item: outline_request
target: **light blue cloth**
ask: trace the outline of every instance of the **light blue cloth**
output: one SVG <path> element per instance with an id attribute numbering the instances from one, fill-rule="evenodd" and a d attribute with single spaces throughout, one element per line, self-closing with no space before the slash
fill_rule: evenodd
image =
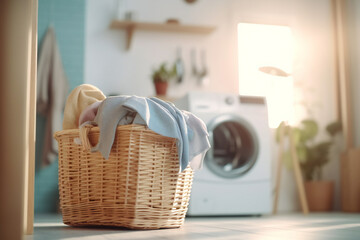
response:
<path id="1" fill-rule="evenodd" d="M 175 105 L 169 102 L 165 102 L 157 98 L 152 98 L 150 99 L 165 107 L 176 119 L 181 131 L 183 140 L 183 154 L 189 155 L 188 159 L 190 159 L 190 165 L 193 170 L 196 170 L 202 168 L 204 156 L 211 146 L 209 140 L 209 135 L 205 123 L 200 119 L 190 112 L 189 112 L 176 108 Z M 188 162 L 184 162 L 181 164 L 188 164 Z"/>
<path id="2" fill-rule="evenodd" d="M 117 125 L 129 124 L 134 123 L 148 126 L 153 131 L 161 135 L 177 139 L 178 154 L 180 161 L 181 171 L 186 168 L 185 164 L 189 162 L 188 155 L 183 155 L 183 140 L 179 126 L 172 114 L 161 105 L 148 98 L 133 96 L 119 96 L 115 97 L 110 97 L 104 100 L 99 107 L 97 114 L 94 120 L 100 128 L 99 142 L 96 146 L 92 148 L 92 151 L 99 151 L 107 159 L 109 156 L 114 139 Z"/>
<path id="3" fill-rule="evenodd" d="M 177 139 L 177 144 L 180 168 L 182 172 L 189 164 L 190 160 L 194 157 L 194 153 L 202 152 L 203 156 L 210 147 L 206 127 L 204 123 L 198 118 L 195 119 L 192 114 L 181 111 L 172 104 L 168 103 L 156 98 L 147 98 L 135 96 L 118 96 L 106 98 L 100 105 L 93 123 L 98 125 L 100 129 L 99 143 L 91 149 L 94 152 L 99 151 L 104 158 L 108 158 L 114 141 L 116 129 L 118 125 L 133 124 L 147 125 L 153 131 L 161 135 Z M 189 147 L 193 140 L 198 144 Z M 194 135 L 194 128 L 197 135 Z M 196 164 L 197 167 L 202 164 Z"/>
<path id="4" fill-rule="evenodd" d="M 188 127 L 186 121 L 187 116 L 182 113 L 178 108 L 176 108 L 174 104 L 167 102 L 165 102 L 157 98 L 151 98 L 151 100 L 164 107 L 175 119 L 179 127 L 180 133 L 181 133 L 182 143 L 182 148 L 183 156 L 184 157 L 180 158 L 181 164 L 181 166 L 187 166 L 189 162 L 189 141 L 192 139 L 193 135 L 193 131 L 189 128 Z"/>

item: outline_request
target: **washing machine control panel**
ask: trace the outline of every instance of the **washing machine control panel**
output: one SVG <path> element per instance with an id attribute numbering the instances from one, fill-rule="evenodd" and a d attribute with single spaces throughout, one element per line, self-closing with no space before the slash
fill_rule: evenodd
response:
<path id="1" fill-rule="evenodd" d="M 239 102 L 242 104 L 254 104 L 265 105 L 266 102 L 264 97 L 250 96 L 239 96 Z"/>

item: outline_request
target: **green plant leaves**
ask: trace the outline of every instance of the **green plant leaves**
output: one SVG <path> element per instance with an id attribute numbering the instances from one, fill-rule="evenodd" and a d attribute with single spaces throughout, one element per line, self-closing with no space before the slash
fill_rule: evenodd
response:
<path id="1" fill-rule="evenodd" d="M 314 120 L 308 119 L 306 120 L 301 121 L 302 125 L 301 134 L 301 141 L 305 142 L 312 139 L 317 135 L 318 131 L 318 125 Z"/>
<path id="2" fill-rule="evenodd" d="M 306 162 L 307 158 L 307 149 L 305 145 L 301 145 L 303 146 L 298 146 L 296 147 L 297 155 L 298 159 L 300 164 Z M 284 152 L 283 155 L 283 163 L 288 169 L 292 169 L 293 167 L 293 160 L 292 158 L 291 151 L 289 148 L 289 150 Z"/>
<path id="3" fill-rule="evenodd" d="M 342 131 L 342 124 L 339 122 L 335 122 L 328 124 L 326 128 L 326 130 L 332 137 L 336 135 L 335 134 Z"/>
<path id="4" fill-rule="evenodd" d="M 298 128 L 294 127 L 292 130 L 293 141 L 294 141 L 295 146 L 297 146 L 302 140 L 302 130 Z"/>
<path id="5" fill-rule="evenodd" d="M 168 68 L 166 63 L 162 63 L 158 69 L 153 70 L 152 76 L 153 82 L 167 82 L 169 81 L 176 76 L 176 68 L 175 63 L 172 67 Z"/>
<path id="6" fill-rule="evenodd" d="M 316 121 L 311 119 L 307 119 L 302 121 L 300 127 L 295 127 L 287 126 L 283 121 L 279 126 L 276 131 L 276 140 L 279 144 L 280 138 L 280 132 L 284 130 L 284 136 L 290 137 L 290 131 L 292 134 L 293 142 L 296 148 L 296 153 L 303 173 L 306 180 L 312 180 L 317 176 L 318 178 L 321 177 L 321 171 L 323 166 L 328 163 L 329 159 L 329 152 L 332 145 L 332 141 L 326 141 L 320 142 L 315 144 L 312 140 L 315 138 L 319 131 L 318 125 Z M 327 125 L 326 130 L 332 137 L 337 133 L 342 130 L 340 122 L 335 122 Z M 293 163 L 290 146 L 287 151 L 283 152 L 283 162 L 286 167 L 290 169 L 293 167 Z"/>
<path id="7" fill-rule="evenodd" d="M 319 173 L 318 179 L 319 178 L 321 177 L 321 172 L 322 168 L 329 160 L 329 151 L 332 143 L 329 141 L 325 141 L 327 142 L 322 142 L 315 145 L 307 149 L 308 153 L 308 155 L 306 161 L 301 163 L 301 167 L 303 172 L 306 179 L 307 180 L 314 180 L 315 176 L 315 173 Z"/>
<path id="8" fill-rule="evenodd" d="M 309 153 L 308 161 L 310 161 L 316 163 L 316 165 L 321 166 L 325 164 L 329 161 L 329 152 L 332 142 L 328 141 L 326 142 L 322 142 L 317 144 L 309 149 Z"/>

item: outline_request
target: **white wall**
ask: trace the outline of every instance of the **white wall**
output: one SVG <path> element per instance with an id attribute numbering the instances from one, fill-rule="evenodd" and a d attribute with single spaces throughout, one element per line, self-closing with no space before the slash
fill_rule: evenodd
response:
<path id="1" fill-rule="evenodd" d="M 124 31 L 109 30 L 110 21 L 117 16 L 117 0 L 88 0 L 87 11 L 85 82 L 96 85 L 106 93 L 131 94 L 146 96 L 154 95 L 153 85 L 150 79 L 151 69 L 164 61 L 175 61 L 177 47 L 182 47 L 182 56 L 185 63 L 186 73 L 184 84 L 171 86 L 169 95 L 173 97 L 179 97 L 191 90 L 204 90 L 237 93 L 238 86 L 237 79 L 237 22 L 243 22 L 287 25 L 292 27 L 297 47 L 295 52 L 294 69 L 293 76 L 298 87 L 296 92 L 297 98 L 308 103 L 313 111 L 313 117 L 319 121 L 321 128 L 331 121 L 335 120 L 335 99 L 334 51 L 331 0 L 222 0 L 199 0 L 194 4 L 190 5 L 178 0 L 135 0 L 127 1 L 127 9 L 135 12 L 138 21 L 164 22 L 168 18 L 176 18 L 185 24 L 207 25 L 216 26 L 216 31 L 208 35 L 138 31 L 134 33 L 131 49 L 126 52 L 125 47 L 126 37 Z M 195 78 L 190 74 L 190 49 L 206 50 L 208 67 L 210 72 L 210 84 L 205 87 L 198 87 L 195 82 Z M 280 211 L 290 211 L 299 208 L 292 171 L 284 170 L 280 200 Z M 337 175 L 337 161 L 334 166 L 325 173 L 328 177 Z M 305 115 L 304 108 L 300 107 L 297 115 L 300 121 Z M 273 147 L 274 167 L 276 156 L 276 143 Z"/>
<path id="2" fill-rule="evenodd" d="M 181 23 L 216 26 L 217 30 L 214 34 L 206 35 L 142 31 L 135 31 L 130 51 L 125 51 L 125 32 L 108 28 L 110 22 L 116 14 L 117 1 L 109 0 L 103 1 L 89 0 L 88 5 L 87 25 L 85 81 L 98 86 L 106 93 L 115 92 L 125 94 L 134 94 L 146 96 L 154 95 L 153 85 L 151 81 L 151 70 L 165 61 L 172 62 L 176 59 L 176 48 L 181 46 L 186 74 L 184 84 L 173 86 L 170 90 L 170 95 L 180 96 L 190 89 L 197 89 L 195 79 L 191 76 L 190 67 L 190 53 L 191 49 L 197 50 L 198 61 L 202 49 L 206 50 L 208 66 L 212 80 L 208 89 L 236 92 L 237 86 L 234 80 L 233 72 L 229 66 L 229 51 L 229 43 L 228 29 L 230 25 L 229 10 L 230 6 L 220 1 L 209 0 L 190 5 L 186 4 L 181 1 L 158 0 L 154 1 L 146 1 L 142 0 L 128 1 L 128 9 L 133 10 L 140 21 L 164 22 L 169 18 L 178 18 Z"/>

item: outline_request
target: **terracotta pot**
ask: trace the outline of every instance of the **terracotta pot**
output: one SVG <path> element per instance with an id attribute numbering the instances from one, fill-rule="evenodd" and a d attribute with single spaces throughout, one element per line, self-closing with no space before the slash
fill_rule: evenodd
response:
<path id="1" fill-rule="evenodd" d="M 155 85 L 156 95 L 166 95 L 167 90 L 168 86 L 168 82 L 156 82 L 154 83 Z"/>
<path id="2" fill-rule="evenodd" d="M 333 207 L 334 187 L 334 182 L 328 181 L 309 181 L 305 182 L 305 190 L 309 208 L 310 211 L 331 211 Z"/>

